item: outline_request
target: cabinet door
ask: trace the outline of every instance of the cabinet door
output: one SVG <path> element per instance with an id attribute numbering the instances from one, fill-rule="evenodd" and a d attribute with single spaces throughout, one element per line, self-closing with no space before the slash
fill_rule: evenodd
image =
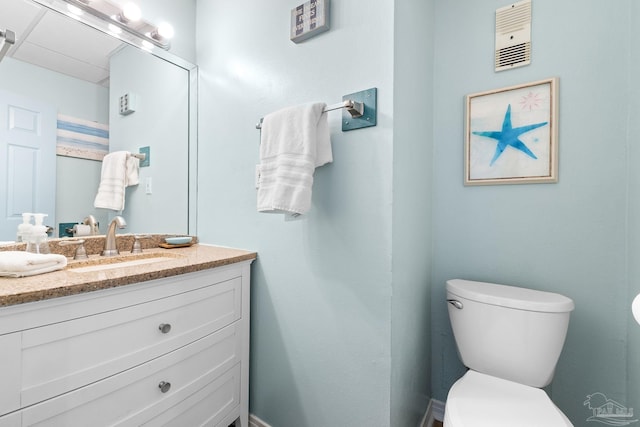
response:
<path id="1" fill-rule="evenodd" d="M 21 359 L 20 355 L 21 343 L 21 333 L 14 333 L 0 336 L 0 377 L 1 383 L 0 392 L 0 416 L 9 412 L 14 411 L 20 408 L 20 400 L 21 378 L 20 371 Z M 0 427 L 12 424 L 5 424 L 2 417 L 0 420 Z"/>
<path id="2" fill-rule="evenodd" d="M 238 380 L 240 361 L 239 323 L 235 323 L 224 329 L 149 362 L 69 393 L 23 409 L 23 426 L 38 427 L 100 426 L 104 425 L 137 427 L 195 395 L 212 383 L 218 383 L 218 388 L 238 387 Z M 207 410 L 212 414 L 223 412 L 228 408 L 239 405 L 237 392 L 233 393 L 233 401 L 229 402 L 228 391 L 224 390 L 222 398 L 210 401 L 222 408 L 211 407 Z"/>
<path id="3" fill-rule="evenodd" d="M 186 345 L 235 321 L 241 317 L 241 278 L 237 278 L 224 282 L 145 303 L 29 330 L 23 332 L 22 375 L 22 407 L 31 405 L 118 373 Z"/>

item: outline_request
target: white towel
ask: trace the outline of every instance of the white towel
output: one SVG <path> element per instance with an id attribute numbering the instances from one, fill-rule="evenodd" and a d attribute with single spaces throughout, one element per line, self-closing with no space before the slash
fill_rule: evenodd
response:
<path id="1" fill-rule="evenodd" d="M 259 185 L 257 199 L 257 208 L 259 212 L 282 213 L 298 215 L 308 212 L 311 206 L 313 176 L 315 168 L 333 161 L 332 156 L 329 127 L 326 114 L 321 113 L 327 105 L 323 103 L 314 103 L 284 109 L 265 115 L 262 125 L 259 174 Z"/>
<path id="2" fill-rule="evenodd" d="M 22 277 L 35 275 L 54 271 L 62 269 L 67 265 L 67 259 L 65 256 L 56 254 L 39 254 L 22 251 L 0 251 L 0 276 L 15 277 Z"/>
<path id="3" fill-rule="evenodd" d="M 125 187 L 132 185 L 137 185 L 139 182 L 138 172 L 139 168 L 139 159 L 132 156 L 126 151 L 118 151 L 107 154 L 102 160 L 101 179 L 97 194 L 94 201 L 94 207 L 99 208 L 110 209 L 116 211 L 123 211 L 125 203 Z"/>

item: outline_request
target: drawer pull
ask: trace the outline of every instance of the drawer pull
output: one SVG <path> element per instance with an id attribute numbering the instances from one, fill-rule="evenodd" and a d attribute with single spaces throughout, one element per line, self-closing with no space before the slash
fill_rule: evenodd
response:
<path id="1" fill-rule="evenodd" d="M 158 387 L 159 387 L 161 392 L 163 393 L 167 393 L 170 389 L 171 388 L 171 384 L 168 382 L 163 381 L 159 383 Z"/>
<path id="2" fill-rule="evenodd" d="M 163 323 L 159 325 L 159 330 L 164 334 L 169 333 L 171 329 L 171 325 L 167 323 Z"/>

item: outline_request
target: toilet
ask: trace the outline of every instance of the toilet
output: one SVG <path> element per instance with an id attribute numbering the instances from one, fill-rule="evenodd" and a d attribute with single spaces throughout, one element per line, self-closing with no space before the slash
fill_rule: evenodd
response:
<path id="1" fill-rule="evenodd" d="M 574 307 L 573 301 L 563 295 L 511 286 L 457 279 L 446 282 L 448 312 L 459 355 L 463 364 L 470 370 L 450 388 L 446 401 L 444 427 L 557 427 L 574 426 L 555 405 L 542 389 L 551 382 L 566 337 L 570 314 Z"/>

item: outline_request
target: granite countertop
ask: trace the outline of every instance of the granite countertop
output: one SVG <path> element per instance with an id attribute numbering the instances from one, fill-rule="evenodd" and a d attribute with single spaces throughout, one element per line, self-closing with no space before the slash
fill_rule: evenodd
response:
<path id="1" fill-rule="evenodd" d="M 251 251 L 200 244 L 195 244 L 189 247 L 166 249 L 158 247 L 144 249 L 143 254 L 133 255 L 126 251 L 121 251 L 121 256 L 111 257 L 102 257 L 96 254 L 89 255 L 89 260 L 70 260 L 65 269 L 40 275 L 18 278 L 0 277 L 0 307 L 42 300 L 120 286 L 183 274 L 254 259 L 258 255 Z M 142 264 L 101 269 L 82 268 L 99 264 L 109 266 L 121 259 L 141 259 Z M 162 257 L 162 259 L 147 263 L 142 259 Z"/>

